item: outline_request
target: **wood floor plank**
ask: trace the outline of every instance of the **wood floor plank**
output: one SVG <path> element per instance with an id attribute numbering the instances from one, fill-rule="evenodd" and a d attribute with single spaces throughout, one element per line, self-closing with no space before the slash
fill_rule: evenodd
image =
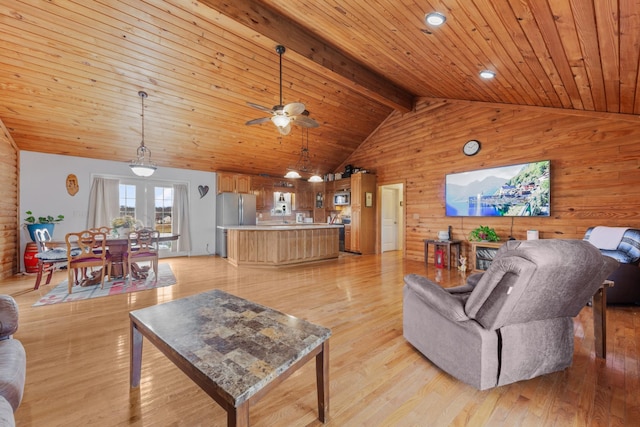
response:
<path id="1" fill-rule="evenodd" d="M 585 307 L 575 320 L 575 352 L 573 365 L 564 371 L 482 392 L 458 381 L 439 370 L 402 338 L 402 290 L 404 274 L 417 273 L 436 279 L 436 268 L 402 258 L 398 251 L 380 255 L 348 256 L 337 260 L 277 269 L 235 268 L 219 257 L 170 258 L 161 261 L 169 264 L 177 280 L 175 285 L 154 290 L 40 307 L 31 306 L 51 289 L 50 284 L 33 291 L 34 276 L 18 276 L 0 281 L 0 292 L 14 295 L 20 307 L 20 325 L 15 337 L 23 342 L 28 356 L 27 381 L 23 402 L 15 414 L 18 426 L 226 426 L 226 413 L 152 345 L 144 343 L 141 385 L 136 391 L 129 388 L 129 311 L 218 288 L 332 329 L 330 369 L 330 410 L 328 426 L 436 426 L 633 425 L 640 413 L 638 393 L 640 382 L 640 329 L 639 308 L 609 307 L 607 344 L 609 353 L 606 362 L 595 358 L 591 307 Z M 318 426 L 314 366 L 307 364 L 249 409 L 252 426 Z M 443 287 L 463 283 L 465 276 L 454 270 L 443 270 L 437 275 Z M 51 283 L 63 281 L 67 273 L 58 272 Z"/>

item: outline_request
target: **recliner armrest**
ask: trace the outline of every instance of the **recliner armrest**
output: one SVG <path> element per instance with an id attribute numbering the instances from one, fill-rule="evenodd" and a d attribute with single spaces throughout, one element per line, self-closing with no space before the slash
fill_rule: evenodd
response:
<path id="1" fill-rule="evenodd" d="M 439 285 L 422 276 L 415 274 L 408 274 L 404 279 L 406 289 L 411 291 L 423 302 L 440 313 L 440 314 L 449 319 L 456 322 L 470 320 L 464 310 L 464 301 L 459 297 L 452 295 Z"/>
<path id="2" fill-rule="evenodd" d="M 0 295 L 0 340 L 8 338 L 15 333 L 18 327 L 18 306 L 15 300 L 9 295 Z"/>

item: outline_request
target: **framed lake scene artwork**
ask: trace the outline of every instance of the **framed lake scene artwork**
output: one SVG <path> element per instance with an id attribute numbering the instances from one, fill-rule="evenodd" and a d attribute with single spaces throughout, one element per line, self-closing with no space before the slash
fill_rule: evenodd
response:
<path id="1" fill-rule="evenodd" d="M 550 191 L 551 187 L 550 160 L 541 161 L 447 174 L 445 178 L 445 203 L 447 216 L 536 216 L 541 217 L 550 216 Z"/>

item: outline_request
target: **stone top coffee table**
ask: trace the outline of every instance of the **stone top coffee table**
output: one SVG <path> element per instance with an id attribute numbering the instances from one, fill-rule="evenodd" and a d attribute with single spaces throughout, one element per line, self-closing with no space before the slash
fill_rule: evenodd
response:
<path id="1" fill-rule="evenodd" d="M 315 356 L 319 420 L 323 422 L 328 419 L 329 405 L 329 338 L 332 332 L 328 329 L 218 290 L 215 290 L 130 312 L 131 328 L 130 378 L 133 389 L 140 385 L 143 335 L 149 340 L 189 377 L 227 411 L 228 426 L 249 426 L 249 406 Z"/>

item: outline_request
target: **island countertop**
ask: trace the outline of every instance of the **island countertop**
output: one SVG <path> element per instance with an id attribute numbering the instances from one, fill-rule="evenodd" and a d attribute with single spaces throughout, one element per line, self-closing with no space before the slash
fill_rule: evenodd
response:
<path id="1" fill-rule="evenodd" d="M 236 266 L 277 266 L 339 258 L 339 232 L 343 225 L 332 224 L 294 223 L 290 224 L 228 226 L 224 226 L 227 237 L 227 261 Z"/>
<path id="2" fill-rule="evenodd" d="M 220 229 L 231 230 L 258 230 L 262 231 L 291 230 L 314 229 L 341 228 L 344 225 L 342 224 L 314 223 L 282 223 L 278 224 L 268 224 L 244 225 L 216 226 Z"/>

